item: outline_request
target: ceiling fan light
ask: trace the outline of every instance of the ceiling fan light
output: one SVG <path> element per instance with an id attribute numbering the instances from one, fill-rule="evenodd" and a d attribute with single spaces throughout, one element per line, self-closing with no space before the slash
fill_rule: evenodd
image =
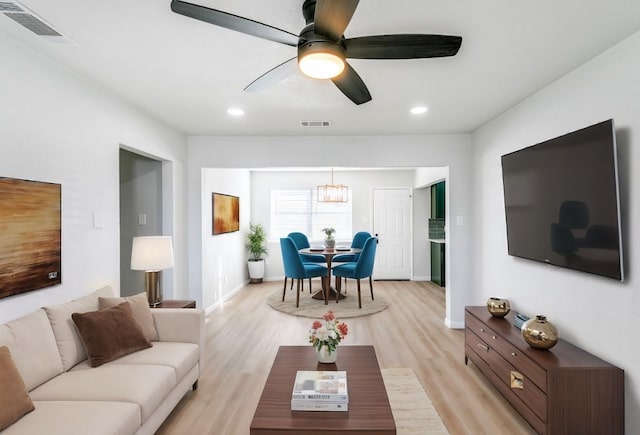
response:
<path id="1" fill-rule="evenodd" d="M 312 52 L 299 59 L 299 68 L 307 76 L 318 79 L 329 79 L 337 76 L 341 74 L 345 67 L 345 63 L 343 59 L 333 53 L 321 52 Z"/>

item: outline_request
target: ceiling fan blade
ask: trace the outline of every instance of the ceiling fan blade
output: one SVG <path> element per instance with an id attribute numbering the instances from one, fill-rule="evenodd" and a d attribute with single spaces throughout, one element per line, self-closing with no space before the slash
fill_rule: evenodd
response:
<path id="1" fill-rule="evenodd" d="M 395 34 L 393 35 L 380 35 L 352 38 L 345 40 L 347 58 L 372 59 L 409 59 L 454 56 L 458 51 L 462 42 L 462 37 L 458 36 L 415 34 Z"/>
<path id="2" fill-rule="evenodd" d="M 314 24 L 315 32 L 325 35 L 335 41 L 339 40 L 342 36 L 352 17 L 358 5 L 359 0 L 317 0 L 315 8 Z"/>
<path id="3" fill-rule="evenodd" d="M 259 77 L 243 89 L 244 91 L 252 93 L 259 92 L 272 86 L 278 83 L 298 71 L 297 56 L 284 62 L 273 68 Z"/>
<path id="4" fill-rule="evenodd" d="M 347 63 L 345 63 L 345 69 L 342 74 L 332 79 L 333 82 L 339 90 L 358 106 L 371 100 L 372 98 L 366 86 L 361 78 L 353 68 Z"/>
<path id="5" fill-rule="evenodd" d="M 296 47 L 299 39 L 298 35 L 289 32 L 266 24 L 232 14 L 179 0 L 171 0 L 171 10 L 176 13 L 225 28 L 272 41 Z"/>

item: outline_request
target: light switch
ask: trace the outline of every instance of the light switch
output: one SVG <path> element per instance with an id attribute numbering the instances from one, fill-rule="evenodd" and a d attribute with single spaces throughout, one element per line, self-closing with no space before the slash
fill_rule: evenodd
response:
<path id="1" fill-rule="evenodd" d="M 456 225 L 459 226 L 463 226 L 463 216 L 456 216 Z"/>
<path id="2" fill-rule="evenodd" d="M 93 222 L 95 230 L 96 229 L 100 229 L 104 228 L 104 213 L 99 212 L 94 212 L 93 214 L 93 218 L 94 222 Z"/>
<path id="3" fill-rule="evenodd" d="M 139 218 L 138 223 L 140 226 L 146 226 L 147 224 L 147 218 L 146 214 L 139 214 Z"/>

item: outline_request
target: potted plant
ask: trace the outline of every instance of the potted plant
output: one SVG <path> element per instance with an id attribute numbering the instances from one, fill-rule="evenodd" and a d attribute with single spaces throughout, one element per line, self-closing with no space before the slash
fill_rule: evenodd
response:
<path id="1" fill-rule="evenodd" d="M 259 283 L 263 282 L 264 274 L 264 259 L 261 257 L 268 254 L 268 249 L 265 244 L 267 237 L 264 227 L 260 224 L 255 225 L 250 224 L 250 230 L 247 236 L 247 247 L 249 252 L 248 267 L 249 271 L 250 283 Z"/>
<path id="2" fill-rule="evenodd" d="M 333 234 L 335 233 L 335 229 L 334 228 L 326 227 L 328 228 L 323 228 L 322 230 L 325 234 L 325 238 L 324 243 L 327 248 L 334 248 L 335 246 L 335 240 Z"/>

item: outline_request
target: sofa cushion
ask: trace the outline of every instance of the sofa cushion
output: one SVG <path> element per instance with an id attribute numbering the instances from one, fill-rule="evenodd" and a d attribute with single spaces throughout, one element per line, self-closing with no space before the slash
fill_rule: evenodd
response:
<path id="1" fill-rule="evenodd" d="M 62 400 L 75 401 L 95 401 L 128 402 L 137 404 L 140 409 L 142 423 L 146 421 L 166 398 L 176 385 L 175 373 L 173 369 L 165 366 L 147 365 L 130 365 L 109 363 L 89 370 L 76 369 L 63 373 L 32 391 L 31 398 L 38 403 L 42 401 Z"/>
<path id="2" fill-rule="evenodd" d="M 139 350 L 151 347 L 151 343 L 145 338 L 140 327 L 133 317 L 129 302 L 125 302 L 107 309 L 83 313 L 73 313 L 72 318 L 79 331 L 87 354 L 92 367 L 96 367 L 120 357 Z"/>
<path id="3" fill-rule="evenodd" d="M 81 361 L 87 358 L 86 352 L 79 334 L 76 327 L 71 318 L 71 314 L 75 312 L 81 313 L 85 312 L 98 310 L 98 296 L 109 297 L 114 295 L 113 289 L 109 286 L 107 286 L 80 298 L 73 300 L 63 304 L 44 307 L 46 313 L 51 324 L 64 370 L 68 370 Z"/>
<path id="4" fill-rule="evenodd" d="M 149 305 L 146 293 L 143 292 L 133 296 L 125 297 L 99 297 L 99 309 L 103 309 L 112 307 L 126 301 L 130 304 L 134 319 L 137 321 L 141 328 L 145 337 L 150 341 L 158 341 L 158 336 Z"/>
<path id="5" fill-rule="evenodd" d="M 51 327 L 45 311 L 41 309 L 0 326 L 0 346 L 4 345 L 9 348 L 12 358 L 20 373 L 29 391 L 63 372 L 62 362 Z"/>
<path id="6" fill-rule="evenodd" d="M 95 435 L 135 434 L 141 425 L 140 410 L 137 404 L 126 402 L 74 401 L 35 401 L 36 409 L 5 430 L 1 435 L 47 434 L 46 435 L 90 434 Z"/>
<path id="7" fill-rule="evenodd" d="M 26 414 L 34 410 L 34 405 L 30 398 L 24 382 L 15 364 L 12 359 L 8 347 L 4 346 L 0 346 L 0 384 L 3 388 L 0 388 L 0 431 L 13 424 Z"/>
<path id="8" fill-rule="evenodd" d="M 170 367 L 175 370 L 176 379 L 176 383 L 180 382 L 193 368 L 197 366 L 200 353 L 199 347 L 191 343 L 163 342 L 154 342 L 153 347 L 129 354 L 113 361 L 107 364 L 146 365 L 157 365 Z M 82 361 L 71 370 L 91 369 L 89 361 Z"/>

